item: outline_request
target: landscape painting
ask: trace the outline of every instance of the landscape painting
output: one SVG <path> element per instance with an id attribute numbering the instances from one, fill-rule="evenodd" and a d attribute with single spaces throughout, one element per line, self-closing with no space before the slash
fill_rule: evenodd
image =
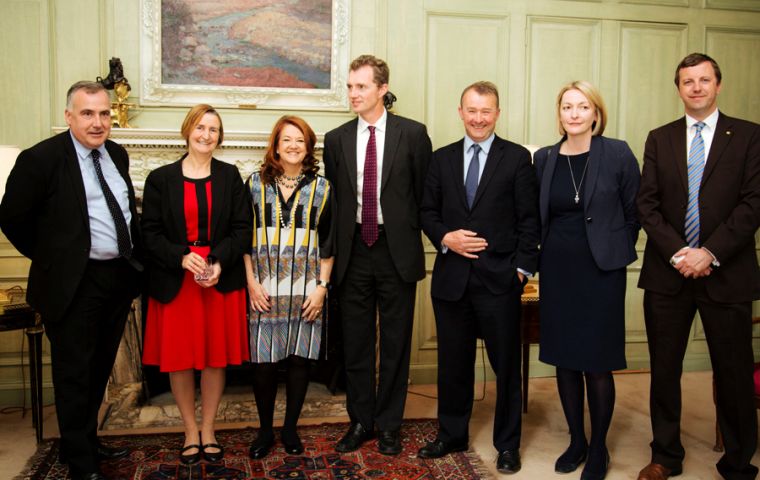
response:
<path id="1" fill-rule="evenodd" d="M 349 0 L 142 0 L 143 31 L 141 44 L 142 96 L 145 104 L 193 104 L 199 101 L 238 105 L 249 108 L 296 108 L 333 110 L 347 108 L 345 81 L 348 59 L 349 17 Z"/>
<path id="2" fill-rule="evenodd" d="M 332 0 L 200 0 L 162 0 L 161 22 L 162 42 L 162 83 L 181 84 L 305 88 L 330 88 L 332 12 Z"/>

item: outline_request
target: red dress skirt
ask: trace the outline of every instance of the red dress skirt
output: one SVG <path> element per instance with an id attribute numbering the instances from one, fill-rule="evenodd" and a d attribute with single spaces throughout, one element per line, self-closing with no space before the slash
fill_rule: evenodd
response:
<path id="1" fill-rule="evenodd" d="M 192 273 L 185 271 L 182 285 L 177 296 L 168 303 L 161 303 L 153 298 L 149 298 L 144 346 L 143 363 L 150 365 L 159 365 L 161 372 L 169 372 L 210 367 L 223 368 L 230 364 L 238 365 L 249 359 L 248 333 L 246 316 L 247 310 L 245 288 L 223 294 L 214 287 L 204 288 L 197 284 Z M 184 205 L 188 242 L 210 239 L 211 185 L 210 178 L 198 180 L 186 179 L 184 183 Z M 190 246 L 191 250 L 205 258 L 209 255 L 210 246 Z"/>

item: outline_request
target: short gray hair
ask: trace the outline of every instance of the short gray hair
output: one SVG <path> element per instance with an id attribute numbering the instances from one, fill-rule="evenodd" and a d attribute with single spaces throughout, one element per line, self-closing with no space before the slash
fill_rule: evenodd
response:
<path id="1" fill-rule="evenodd" d="M 101 83 L 94 81 L 82 80 L 73 84 L 69 89 L 67 93 L 66 104 L 66 109 L 71 110 L 73 106 L 73 97 L 76 92 L 83 89 L 86 93 L 93 94 L 102 91 L 106 91 L 106 89 Z"/>

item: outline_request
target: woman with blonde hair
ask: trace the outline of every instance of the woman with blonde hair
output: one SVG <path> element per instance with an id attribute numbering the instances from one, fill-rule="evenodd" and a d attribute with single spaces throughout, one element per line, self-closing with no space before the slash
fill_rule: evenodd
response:
<path id="1" fill-rule="evenodd" d="M 587 81 L 576 81 L 562 87 L 557 98 L 557 114 L 560 142 L 536 151 L 534 159 L 540 187 L 539 202 L 542 230 L 539 270 L 540 294 L 540 360 L 556 366 L 558 391 L 571 434 L 570 446 L 556 461 L 555 472 L 570 473 L 586 460 L 581 480 L 602 480 L 606 475 L 609 462 L 606 439 L 614 408 L 615 390 L 612 371 L 626 368 L 625 351 L 625 316 L 626 266 L 637 258 L 635 246 L 640 226 L 636 218 L 635 202 L 640 176 L 638 163 L 625 141 L 603 137 L 607 116 L 603 101 L 597 89 Z M 591 442 L 587 442 L 584 427 L 584 396 L 587 396 L 591 420 Z"/>
<path id="2" fill-rule="evenodd" d="M 225 455 L 215 436 L 215 419 L 225 383 L 225 366 L 232 364 L 238 365 L 249 358 L 246 322 L 245 272 L 242 257 L 251 240 L 251 226 L 247 192 L 237 168 L 213 158 L 213 152 L 222 142 L 224 133 L 220 115 L 209 105 L 201 104 L 190 109 L 180 130 L 189 151 L 178 161 L 158 168 L 149 174 L 145 184 L 142 220 L 143 239 L 146 250 L 149 300 L 145 333 L 144 364 L 159 365 L 161 372 L 169 372 L 171 387 L 185 427 L 185 440 L 178 459 L 185 464 L 197 463 L 201 458 L 216 463 Z M 194 370 L 201 370 L 201 425 L 196 424 Z"/>

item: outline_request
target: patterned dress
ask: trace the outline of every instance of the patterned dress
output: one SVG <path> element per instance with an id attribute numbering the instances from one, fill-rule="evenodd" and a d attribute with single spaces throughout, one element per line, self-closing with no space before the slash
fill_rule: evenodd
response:
<path id="1" fill-rule="evenodd" d="M 263 183 L 259 173 L 253 173 L 247 183 L 251 194 L 253 217 L 253 238 L 251 252 L 254 275 L 269 294 L 272 306 L 269 312 L 259 313 L 249 307 L 249 335 L 251 351 L 251 361 L 255 363 L 277 362 L 291 355 L 317 360 L 320 350 L 323 330 L 326 320 L 326 308 L 320 318 L 313 322 L 306 322 L 302 317 L 302 305 L 309 294 L 315 290 L 320 270 L 320 259 L 333 256 L 333 240 L 331 186 L 324 177 L 312 174 L 304 177 L 286 202 L 275 185 Z"/>

